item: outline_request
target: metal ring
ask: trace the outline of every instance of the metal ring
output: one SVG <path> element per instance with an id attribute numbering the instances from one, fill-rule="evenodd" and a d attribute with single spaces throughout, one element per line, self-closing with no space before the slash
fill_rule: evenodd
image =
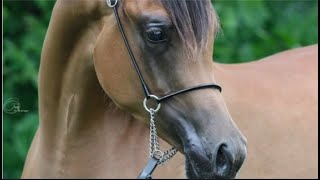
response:
<path id="1" fill-rule="evenodd" d="M 152 157 L 153 157 L 159 160 L 160 161 L 163 159 L 164 155 L 164 153 L 163 152 L 159 150 L 155 150 L 152 155 Z M 161 157 L 157 157 L 157 155 L 159 156 Z"/>
<path id="2" fill-rule="evenodd" d="M 112 8 L 116 6 L 118 2 L 118 0 L 113 0 L 115 1 L 113 5 L 111 2 L 111 0 L 106 0 L 108 6 Z"/>
<path id="3" fill-rule="evenodd" d="M 153 111 L 156 112 L 160 109 L 161 105 L 159 102 L 156 108 L 157 109 L 149 108 L 147 106 L 147 100 L 149 99 L 145 98 L 143 102 L 144 108 L 150 113 L 151 113 L 151 109 L 155 110 Z M 160 99 L 158 97 L 154 95 L 150 95 L 150 98 L 152 98 L 158 101 Z"/>

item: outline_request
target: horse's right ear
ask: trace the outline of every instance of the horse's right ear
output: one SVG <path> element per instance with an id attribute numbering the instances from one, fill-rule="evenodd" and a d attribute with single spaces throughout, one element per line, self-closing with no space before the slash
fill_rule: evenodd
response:
<path id="1" fill-rule="evenodd" d="M 112 8 L 116 6 L 118 2 L 118 0 L 106 0 L 108 6 Z"/>

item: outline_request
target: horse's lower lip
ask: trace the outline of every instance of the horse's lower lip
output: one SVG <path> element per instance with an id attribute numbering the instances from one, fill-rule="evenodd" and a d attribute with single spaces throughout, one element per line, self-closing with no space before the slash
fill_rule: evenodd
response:
<path id="1" fill-rule="evenodd" d="M 189 156 L 188 158 L 186 154 L 186 161 L 185 159 L 186 163 L 185 161 L 186 170 L 186 174 L 189 179 L 200 178 L 200 177 L 197 171 L 193 165 L 192 164 L 189 158 Z"/>
<path id="2" fill-rule="evenodd" d="M 230 176 L 226 176 L 217 174 L 215 174 L 212 167 L 212 171 L 206 171 L 203 169 L 201 169 L 192 163 L 192 159 L 191 161 L 190 158 L 187 154 L 185 155 L 186 159 L 185 165 L 186 167 L 186 174 L 189 179 L 201 179 L 199 178 L 206 179 L 234 179 L 235 177 Z"/>
<path id="3" fill-rule="evenodd" d="M 201 169 L 198 165 L 194 163 L 194 161 L 189 158 L 191 158 L 190 156 L 186 154 L 186 161 L 185 166 L 186 164 L 186 170 L 188 178 L 192 179 L 197 178 L 207 178 L 211 179 L 214 178 L 214 174 L 212 170 L 206 171 L 204 170 L 206 169 Z"/>

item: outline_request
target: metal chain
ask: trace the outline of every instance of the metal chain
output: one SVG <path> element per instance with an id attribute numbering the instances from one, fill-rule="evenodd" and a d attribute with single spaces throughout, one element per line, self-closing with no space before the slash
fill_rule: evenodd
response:
<path id="1" fill-rule="evenodd" d="M 160 157 L 161 156 L 159 161 L 158 164 L 163 165 L 176 154 L 177 150 L 173 147 L 169 149 L 163 153 L 160 149 L 155 122 L 155 118 L 156 112 L 154 109 L 150 108 L 149 110 L 150 116 L 150 139 L 149 154 L 150 158 L 151 158 L 157 155 L 156 153 L 160 153 Z"/>
<path id="2" fill-rule="evenodd" d="M 164 152 L 164 156 L 162 160 L 161 162 L 160 160 L 160 164 L 163 165 L 167 163 L 169 159 L 171 159 L 177 152 L 175 148 L 173 147 Z"/>
<path id="3" fill-rule="evenodd" d="M 149 154 L 151 158 L 153 156 L 155 151 L 160 149 L 159 147 L 159 143 L 158 141 L 156 128 L 155 123 L 155 113 L 154 109 L 150 109 L 150 141 Z"/>

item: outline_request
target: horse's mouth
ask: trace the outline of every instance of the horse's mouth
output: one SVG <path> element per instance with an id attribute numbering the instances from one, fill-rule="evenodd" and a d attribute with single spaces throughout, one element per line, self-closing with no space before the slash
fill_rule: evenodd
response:
<path id="1" fill-rule="evenodd" d="M 234 179 L 245 157 L 245 152 L 243 149 L 242 144 L 239 145 L 235 143 L 237 139 L 233 140 L 225 141 L 214 139 L 215 138 L 210 139 L 210 142 L 200 134 L 198 134 L 194 127 L 186 121 L 184 117 L 179 114 L 177 115 L 175 111 L 168 109 L 167 114 L 168 116 L 168 112 L 172 112 L 171 117 L 175 117 L 177 120 L 171 128 L 174 127 L 174 130 L 168 131 L 170 134 L 167 133 L 168 141 L 171 144 L 180 152 L 185 155 L 185 164 L 186 176 L 191 179 L 205 178 L 206 179 Z"/>

